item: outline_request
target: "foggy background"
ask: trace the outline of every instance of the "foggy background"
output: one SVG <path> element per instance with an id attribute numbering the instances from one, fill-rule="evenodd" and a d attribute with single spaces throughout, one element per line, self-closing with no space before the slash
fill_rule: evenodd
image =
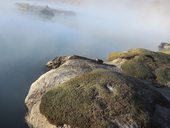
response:
<path id="1" fill-rule="evenodd" d="M 145 48 L 153 50 L 157 50 L 157 46 L 162 42 L 170 42 L 170 9 L 168 8 L 170 4 L 169 0 L 121 0 L 50 0 L 1 0 L 0 3 L 0 76 L 0 127 L 5 128 L 22 128 L 26 127 L 24 120 L 26 109 L 24 105 L 24 99 L 32 82 L 36 80 L 40 75 L 46 71 L 44 66 L 47 61 L 57 56 L 77 54 L 93 58 L 100 58 L 105 59 L 110 52 L 115 51 L 123 51 L 132 48 Z M 44 6 L 48 5 L 49 8 L 75 12 L 75 16 L 70 16 L 56 15 L 50 19 L 43 17 L 37 13 L 23 12 L 16 6 L 16 3 L 28 3 L 34 6 Z"/>

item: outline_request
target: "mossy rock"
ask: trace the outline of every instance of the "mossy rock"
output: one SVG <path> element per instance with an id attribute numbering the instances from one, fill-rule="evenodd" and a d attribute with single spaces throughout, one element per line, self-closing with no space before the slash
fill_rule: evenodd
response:
<path id="1" fill-rule="evenodd" d="M 168 66 L 159 67 L 161 68 L 156 69 L 155 74 L 156 74 L 157 80 L 158 81 L 162 84 L 167 85 L 170 87 L 170 65 L 166 65 Z"/>
<path id="2" fill-rule="evenodd" d="M 146 66 L 145 65 L 135 61 L 131 60 L 132 61 L 129 61 L 123 64 L 121 68 L 122 68 L 123 72 L 124 71 L 129 75 L 134 76 L 141 79 L 151 79 L 155 77 L 151 70 Z"/>
<path id="3" fill-rule="evenodd" d="M 127 51 L 123 52 L 114 52 L 110 53 L 108 57 L 108 61 L 111 61 L 118 58 L 125 58 L 129 59 L 133 58 L 133 57 L 143 53 L 145 53 L 150 52 L 148 50 L 140 48 L 136 49 L 131 49 Z"/>
<path id="4" fill-rule="evenodd" d="M 163 53 L 168 54 L 170 55 L 170 49 L 165 49 L 167 50 L 162 50 L 159 52 Z"/>
<path id="5" fill-rule="evenodd" d="M 152 127 L 152 123 L 151 117 L 155 109 L 156 104 L 160 104 L 162 106 L 167 105 L 167 101 L 160 94 L 155 92 L 142 82 L 135 79 L 118 73 L 114 73 L 110 71 L 104 70 L 97 70 L 92 72 L 91 72 L 72 79 L 60 85 L 54 89 L 48 92 L 42 97 L 40 107 L 40 112 L 47 117 L 50 123 L 59 126 L 64 124 L 68 124 L 73 128 L 114 128 L 122 126 L 123 127 Z"/>
<path id="6" fill-rule="evenodd" d="M 121 64 L 121 67 L 124 72 L 129 75 L 139 78 L 139 79 L 153 81 L 161 84 L 163 83 L 168 83 L 168 79 L 162 74 L 163 76 L 160 76 L 161 74 L 159 70 L 157 72 L 156 70 L 160 68 L 170 64 L 170 55 L 160 52 L 155 52 L 144 49 L 132 49 L 125 53 L 126 52 L 121 52 L 123 53 L 116 56 L 110 58 L 112 59 L 110 60 L 119 58 L 122 59 L 126 59 L 125 63 Z M 156 75 L 159 74 L 158 79 Z M 162 82 L 163 79 L 166 81 Z M 164 84 L 166 85 L 168 84 Z"/>

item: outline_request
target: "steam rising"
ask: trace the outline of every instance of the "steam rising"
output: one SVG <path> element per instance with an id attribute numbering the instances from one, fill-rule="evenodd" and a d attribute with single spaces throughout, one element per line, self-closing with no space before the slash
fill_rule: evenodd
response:
<path id="1" fill-rule="evenodd" d="M 105 57 L 109 52 L 113 51 L 124 50 L 129 48 L 140 47 L 156 50 L 157 45 L 161 42 L 170 41 L 170 37 L 168 34 L 170 31 L 170 9 L 168 8 L 169 4 L 170 4 L 168 0 L 163 1 L 155 0 L 142 0 L 138 1 L 134 0 L 120 0 L 119 2 L 115 0 L 100 0 L 102 1 L 94 0 L 71 0 L 73 1 L 68 0 L 62 1 L 64 0 L 32 0 L 18 1 L 12 0 L 14 1 L 1 1 L 0 4 L 0 47 L 4 47 L 6 48 L 1 50 L 11 50 L 11 54 L 17 54 L 18 47 L 24 54 L 28 54 L 32 53 L 48 55 L 65 54 L 80 54 L 88 56 L 101 57 Z M 34 6 L 47 6 L 53 9 L 58 9 L 75 12 L 76 16 L 71 17 L 63 16 L 56 16 L 51 19 L 44 19 L 40 17 L 35 14 L 23 13 L 18 9 L 15 3 L 28 3 Z M 101 53 L 97 52 L 100 48 Z M 13 47 L 8 48 L 11 44 Z M 47 48 L 47 51 L 43 50 Z"/>

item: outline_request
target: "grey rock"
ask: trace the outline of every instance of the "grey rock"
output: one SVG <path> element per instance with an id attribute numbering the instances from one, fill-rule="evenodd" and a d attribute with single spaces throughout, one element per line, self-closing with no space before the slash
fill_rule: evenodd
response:
<path id="1" fill-rule="evenodd" d="M 50 90 L 65 82 L 69 80 L 85 73 L 90 72 L 97 69 L 107 69 L 114 72 L 120 72 L 120 70 L 116 67 L 111 65 L 103 64 L 96 62 L 96 60 L 90 59 L 83 57 L 77 56 L 73 55 L 75 56 L 67 56 L 57 57 L 51 61 L 50 60 L 47 64 L 47 66 L 52 69 L 38 78 L 31 86 L 27 96 L 25 99 L 25 103 L 28 109 L 28 112 L 26 116 L 26 121 L 29 125 L 30 126 L 34 128 L 55 128 L 58 126 L 55 126 L 49 123 L 47 119 L 40 113 L 39 108 L 40 102 L 43 95 Z"/>
<path id="2" fill-rule="evenodd" d="M 68 122 L 63 122 L 63 125 L 56 125 L 50 122 L 48 117 L 41 113 L 40 108 L 42 97 L 46 95 L 47 93 L 56 89 L 61 86 L 63 86 L 70 81 L 76 81 L 81 79 L 81 76 L 86 76 L 82 78 L 86 80 L 84 81 L 93 80 L 86 83 L 92 82 L 95 86 L 101 81 L 106 78 L 108 80 L 102 84 L 104 88 L 100 88 L 100 90 L 107 91 L 109 96 L 111 96 L 114 100 L 114 102 L 105 102 L 102 97 L 97 90 L 92 90 L 93 95 L 92 100 L 97 100 L 99 104 L 98 108 L 107 113 L 107 109 L 111 107 L 115 107 L 115 111 L 107 117 L 104 117 L 105 120 L 109 122 L 110 126 L 114 127 L 123 128 L 137 128 L 141 127 L 146 128 L 150 127 L 151 128 L 169 128 L 170 126 L 169 118 L 170 114 L 170 88 L 167 87 L 151 86 L 152 82 L 141 80 L 126 75 L 118 68 L 113 65 L 106 64 L 106 63 L 99 60 L 91 59 L 84 57 L 75 55 L 71 56 L 65 56 L 57 57 L 46 64 L 50 69 L 49 71 L 38 78 L 31 86 L 28 94 L 25 100 L 25 103 L 28 109 L 28 112 L 26 116 L 26 120 L 30 128 L 72 128 Z M 130 117 L 133 117 L 131 112 L 134 111 L 133 105 L 135 108 L 137 103 L 138 110 L 143 112 L 144 117 L 141 116 L 140 113 L 136 113 L 135 118 L 139 119 L 139 121 Z M 99 79 L 97 75 L 88 76 L 88 74 L 92 74 L 97 70 L 102 70 Z M 146 120 L 149 119 L 149 124 L 142 125 L 141 120 Z M 77 83 L 81 85 L 85 83 Z M 142 119 L 138 118 L 140 115 Z M 45 104 L 48 106 L 47 101 Z M 54 110 L 52 108 L 52 113 Z M 135 101 L 132 99 L 135 98 Z M 83 123 L 82 126 L 84 128 Z"/>

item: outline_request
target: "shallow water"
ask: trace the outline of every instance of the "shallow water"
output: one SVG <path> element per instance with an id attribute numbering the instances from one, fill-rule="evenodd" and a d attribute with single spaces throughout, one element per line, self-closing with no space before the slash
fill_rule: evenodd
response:
<path id="1" fill-rule="evenodd" d="M 45 63 L 56 56 L 77 54 L 93 58 L 100 58 L 105 59 L 109 52 L 125 50 L 136 47 L 146 48 L 156 50 L 159 43 L 163 41 L 168 42 L 170 41 L 170 25 L 169 19 L 170 19 L 168 6 L 169 2 L 165 0 L 164 2 L 154 1 L 142 1 L 126 0 L 118 2 L 111 0 L 97 2 L 96 0 L 88 1 L 88 0 L 82 4 L 64 3 L 55 3 L 44 0 L 43 2 L 25 1 L 36 5 L 48 5 L 49 7 L 66 10 L 70 10 L 75 12 L 77 16 L 56 16 L 50 19 L 47 19 L 36 14 L 22 13 L 15 7 L 15 0 L 7 1 L 0 1 L 0 77 L 0 128 L 22 128 L 26 127 L 24 120 L 26 109 L 24 105 L 24 99 L 32 82 L 36 80 L 45 70 Z"/>

